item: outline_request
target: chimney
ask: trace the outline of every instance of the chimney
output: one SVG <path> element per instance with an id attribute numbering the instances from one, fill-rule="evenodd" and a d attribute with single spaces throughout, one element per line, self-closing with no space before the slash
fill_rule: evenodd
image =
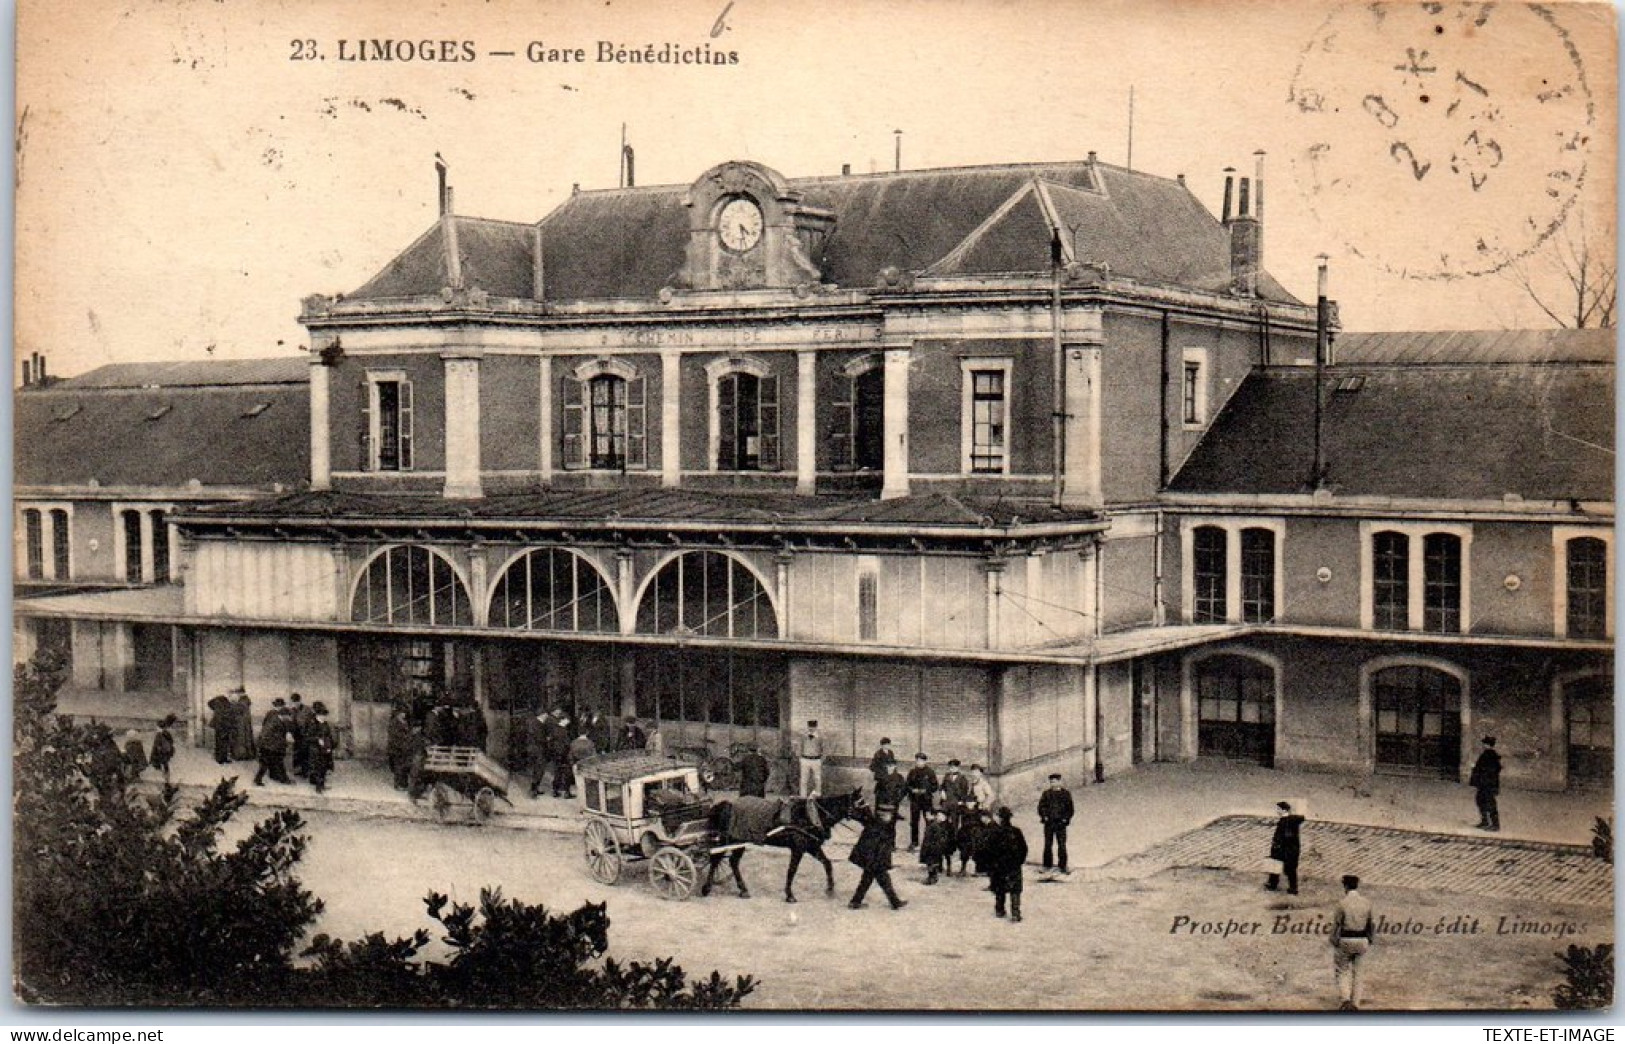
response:
<path id="1" fill-rule="evenodd" d="M 851 173 L 851 167 L 850 163 L 843 163 L 841 167 L 841 176 L 849 176 Z"/>
<path id="2" fill-rule="evenodd" d="M 438 151 L 435 155 L 435 164 L 438 180 L 438 194 L 437 198 L 439 214 L 443 216 L 450 212 L 451 206 L 448 185 L 448 167 Z"/>
<path id="3" fill-rule="evenodd" d="M 1250 181 L 1244 177 L 1239 180 L 1239 189 L 1237 211 L 1237 217 L 1245 217 L 1249 216 Z"/>
<path id="4" fill-rule="evenodd" d="M 901 141 L 903 133 L 901 129 L 894 130 L 895 142 L 895 163 L 894 167 L 895 171 L 900 172 L 901 168 Z"/>
<path id="5" fill-rule="evenodd" d="M 43 386 L 47 383 L 47 371 L 46 358 L 42 353 L 35 352 L 32 356 L 34 363 L 34 380 L 35 384 Z"/>
<path id="6" fill-rule="evenodd" d="M 635 186 L 634 159 L 634 150 L 632 145 L 626 143 L 623 147 L 623 154 L 625 174 L 625 187 L 630 188 Z"/>
<path id="7" fill-rule="evenodd" d="M 1263 270 L 1263 229 L 1262 225 L 1264 214 L 1264 160 L 1266 153 L 1261 149 L 1255 151 L 1255 168 L 1253 213 L 1258 223 L 1256 254 L 1256 264 L 1259 269 Z"/>
<path id="8" fill-rule="evenodd" d="M 1228 226 L 1231 219 L 1231 211 L 1234 176 L 1235 168 L 1231 167 L 1224 168 L 1225 178 L 1223 207 L 1221 221 Z"/>
<path id="9" fill-rule="evenodd" d="M 1230 217 L 1230 193 L 1234 168 L 1226 168 L 1225 224 L 1229 234 L 1232 292 L 1244 296 L 1256 296 L 1260 263 L 1261 229 L 1259 221 L 1250 211 L 1251 193 L 1250 179 L 1241 177 L 1236 199 L 1237 205 L 1235 215 Z"/>
<path id="10" fill-rule="evenodd" d="M 31 386 L 32 370 L 31 361 L 25 358 L 22 363 L 22 387 L 27 388 Z"/>

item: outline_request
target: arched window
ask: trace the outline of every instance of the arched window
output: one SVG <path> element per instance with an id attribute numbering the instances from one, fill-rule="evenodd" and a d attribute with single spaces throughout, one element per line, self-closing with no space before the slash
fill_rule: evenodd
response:
<path id="1" fill-rule="evenodd" d="M 682 554 L 665 564 L 646 586 L 638 609 L 636 630 L 646 634 L 690 634 L 736 638 L 778 638 L 778 629 L 774 608 L 766 590 L 747 567 L 729 556 L 716 551 L 691 551 Z"/>
<path id="2" fill-rule="evenodd" d="M 716 428 L 718 435 L 716 467 L 717 471 L 774 471 L 780 468 L 778 377 L 734 370 L 717 379 L 717 398 Z"/>
<path id="3" fill-rule="evenodd" d="M 451 563 L 438 554 L 420 546 L 397 546 L 388 549 L 371 560 L 355 591 L 352 602 L 352 620 L 365 623 L 442 626 L 471 626 L 473 622 L 470 600 L 466 589 Z"/>
<path id="4" fill-rule="evenodd" d="M 1269 664 L 1248 656 L 1220 654 L 1200 659 L 1194 670 L 1198 717 L 1198 751 L 1200 755 L 1241 759 L 1273 765 L 1276 681 L 1274 668 Z"/>
<path id="5" fill-rule="evenodd" d="M 1372 702 L 1376 713 L 1376 766 L 1381 770 L 1456 778 L 1460 763 L 1462 686 L 1460 680 L 1445 671 L 1423 665 L 1396 665 L 1377 671 L 1371 677 Z"/>
<path id="6" fill-rule="evenodd" d="M 647 380 L 623 360 L 598 359 L 584 364 L 563 379 L 563 464 L 567 469 L 640 470 L 647 467 Z"/>
<path id="7" fill-rule="evenodd" d="M 538 549 L 527 553 L 512 563 L 499 578 L 490 601 L 489 626 L 533 630 L 604 633 L 618 632 L 618 619 L 611 588 L 602 575 L 583 557 L 565 549 Z"/>
<path id="8" fill-rule="evenodd" d="M 860 360 L 841 373 L 830 411 L 830 437 L 831 465 L 835 471 L 879 471 L 884 465 L 884 372 L 877 354 Z"/>

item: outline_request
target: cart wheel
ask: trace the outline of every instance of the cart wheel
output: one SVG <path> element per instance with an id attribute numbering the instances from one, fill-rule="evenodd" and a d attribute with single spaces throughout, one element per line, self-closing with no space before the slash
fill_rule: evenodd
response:
<path id="1" fill-rule="evenodd" d="M 623 861 L 619 844 L 609 828 L 597 819 L 588 823 L 584 833 L 584 845 L 585 857 L 590 874 L 601 883 L 612 885 L 618 881 L 622 869 Z"/>
<path id="2" fill-rule="evenodd" d="M 449 788 L 443 783 L 438 782 L 433 785 L 432 798 L 432 805 L 438 819 L 444 820 L 452 803 Z"/>
<path id="3" fill-rule="evenodd" d="M 474 807 L 476 818 L 481 821 L 488 820 L 494 812 L 496 796 L 495 791 L 489 787 L 482 787 L 474 797 Z"/>
<path id="4" fill-rule="evenodd" d="M 662 898 L 672 900 L 685 900 L 691 896 L 697 884 L 698 871 L 692 859 L 686 851 L 673 847 L 666 847 L 659 850 L 652 859 L 649 872 L 651 885 Z"/>

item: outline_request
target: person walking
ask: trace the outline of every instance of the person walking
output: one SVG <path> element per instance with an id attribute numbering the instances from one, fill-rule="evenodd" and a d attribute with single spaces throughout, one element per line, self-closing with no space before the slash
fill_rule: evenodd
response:
<path id="1" fill-rule="evenodd" d="M 231 756 L 234 761 L 243 761 L 254 760 L 256 756 L 256 746 L 254 738 L 252 702 L 244 687 L 240 686 L 235 690 L 237 695 L 232 722 Z"/>
<path id="2" fill-rule="evenodd" d="M 1334 959 L 1334 970 L 1341 998 L 1340 1010 L 1350 1011 L 1359 1010 L 1362 993 L 1362 965 L 1376 938 L 1371 904 L 1358 892 L 1359 878 L 1354 875 L 1344 875 L 1342 881 L 1345 893 L 1334 914 L 1331 937 Z"/>
<path id="3" fill-rule="evenodd" d="M 1282 875 L 1286 877 L 1288 894 L 1298 894 L 1298 872 L 1301 850 L 1301 829 L 1306 817 L 1294 813 L 1290 803 L 1283 801 L 1276 803 L 1278 818 L 1273 832 L 1269 856 L 1280 863 L 1279 871 L 1270 873 L 1265 886 L 1266 890 L 1277 890 Z"/>
<path id="4" fill-rule="evenodd" d="M 1501 769 L 1501 759 L 1495 748 L 1497 740 L 1493 736 L 1482 739 L 1483 749 L 1475 763 L 1469 779 L 1469 785 L 1475 789 L 1475 798 L 1480 818 L 1476 828 L 1494 833 L 1500 830 L 1497 799 Z"/>
<path id="5" fill-rule="evenodd" d="M 306 749 L 305 762 L 309 779 L 318 794 L 325 792 L 328 777 L 334 766 L 335 734 L 328 720 L 328 712 L 324 702 L 316 701 L 310 709 L 311 720 L 305 734 Z"/>
<path id="6" fill-rule="evenodd" d="M 739 795 L 744 796 L 765 797 L 770 771 L 770 764 L 757 745 L 752 745 L 739 759 Z"/>
<path id="7" fill-rule="evenodd" d="M 1037 812 L 1044 829 L 1042 864 L 1044 871 L 1056 866 L 1062 874 L 1068 874 L 1067 830 L 1074 813 L 1074 803 L 1071 793 L 1063 786 L 1063 776 L 1059 773 L 1053 773 L 1048 776 L 1049 785 L 1039 799 Z"/>
<path id="8" fill-rule="evenodd" d="M 990 829 L 983 843 L 982 863 L 990 879 L 990 886 L 995 898 L 995 916 L 1005 917 L 1007 900 L 1011 922 L 1022 921 L 1021 898 L 1023 887 L 1023 866 L 1028 853 L 1028 847 L 1024 834 L 1013 822 L 1013 812 L 1007 807 L 999 807 L 997 814 L 998 824 Z"/>
<path id="9" fill-rule="evenodd" d="M 822 792 L 823 744 L 818 732 L 818 721 L 809 719 L 806 733 L 799 741 L 799 784 L 800 796 L 807 797 Z"/>
<path id="10" fill-rule="evenodd" d="M 158 730 L 154 737 L 150 755 L 150 765 L 161 772 L 166 786 L 170 781 L 170 765 L 175 753 L 175 742 L 170 729 L 179 722 L 175 714 L 169 714 L 159 721 Z"/>
<path id="11" fill-rule="evenodd" d="M 211 713 L 209 723 L 213 738 L 213 751 L 216 762 L 222 765 L 231 762 L 231 747 L 234 728 L 234 705 L 228 695 L 220 694 L 210 699 L 207 705 Z"/>
<path id="12" fill-rule="evenodd" d="M 893 823 L 873 811 L 862 810 L 853 814 L 862 824 L 862 831 L 849 856 L 849 861 L 860 868 L 862 872 L 858 885 L 848 905 L 852 910 L 864 907 L 863 900 L 872 884 L 878 883 L 894 910 L 902 909 L 908 903 L 898 896 L 890 876 L 891 862 L 894 850 L 893 837 Z"/>
<path id="13" fill-rule="evenodd" d="M 869 765 L 869 770 L 876 786 L 890 773 L 892 768 L 897 764 L 897 758 L 891 746 L 891 741 L 889 737 L 881 738 L 879 746 L 871 758 Z"/>
<path id="14" fill-rule="evenodd" d="M 295 692 L 289 696 L 288 719 L 291 733 L 293 773 L 301 777 L 309 777 L 309 760 L 308 734 L 315 717 L 310 707 L 304 704 L 302 694 Z"/>
<path id="15" fill-rule="evenodd" d="M 265 777 L 269 775 L 275 782 L 288 784 L 292 782 L 288 775 L 285 760 L 291 737 L 291 729 L 286 715 L 284 699 L 275 698 L 271 709 L 263 719 L 258 743 L 259 765 L 254 782 L 256 786 L 263 785 Z"/>
<path id="16" fill-rule="evenodd" d="M 929 819 L 938 786 L 938 779 L 926 753 L 916 753 L 914 766 L 910 770 L 905 781 L 908 790 L 910 806 L 910 836 L 909 851 L 915 851 L 920 845 L 921 823 Z"/>

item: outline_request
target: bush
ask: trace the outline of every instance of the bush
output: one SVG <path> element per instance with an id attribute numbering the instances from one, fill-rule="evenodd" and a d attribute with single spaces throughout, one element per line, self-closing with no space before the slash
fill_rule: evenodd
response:
<path id="1" fill-rule="evenodd" d="M 1614 979 L 1613 944 L 1600 944 L 1593 949 L 1570 944 L 1566 953 L 1555 954 L 1563 965 L 1565 982 L 1554 990 L 1552 997 L 1554 1005 L 1560 1009 L 1597 1009 L 1609 1007 L 1612 1003 Z"/>
<path id="2" fill-rule="evenodd" d="M 1596 817 L 1592 829 L 1592 850 L 1594 855 L 1611 865 L 1613 852 L 1612 825 L 1612 820 L 1601 817 Z"/>

